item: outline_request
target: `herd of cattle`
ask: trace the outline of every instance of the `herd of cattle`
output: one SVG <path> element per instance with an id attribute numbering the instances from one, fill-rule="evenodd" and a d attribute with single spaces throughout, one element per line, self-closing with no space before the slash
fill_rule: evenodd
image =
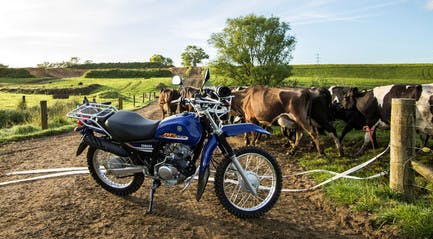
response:
<path id="1" fill-rule="evenodd" d="M 231 113 L 239 118 L 243 122 L 255 123 L 264 127 L 269 127 L 275 125 L 280 126 L 282 133 L 288 140 L 286 146 L 291 146 L 288 153 L 293 153 L 305 131 L 310 137 L 320 155 L 324 153 L 319 141 L 319 133 L 328 132 L 334 140 L 340 156 L 344 155 L 341 143 L 345 135 L 353 129 L 366 131 L 363 144 L 357 155 L 362 154 L 370 144 L 377 149 L 376 130 L 379 126 L 389 128 L 391 113 L 391 98 L 411 98 L 416 100 L 416 118 L 417 132 L 420 134 L 423 146 L 427 143 L 429 136 L 433 134 L 433 84 L 415 85 L 394 85 L 382 86 L 366 90 L 360 90 L 356 88 L 337 86 L 333 86 L 329 88 L 301 88 L 289 87 L 279 88 L 263 86 L 237 87 L 232 89 L 232 98 Z M 170 103 L 180 97 L 191 98 L 199 89 L 191 87 L 183 87 L 179 90 L 166 89 L 161 90 L 158 102 L 163 113 L 163 119 L 167 113 L 171 115 L 178 110 L 180 112 L 193 110 L 187 106 Z M 343 120 L 346 124 L 339 138 L 332 122 L 336 120 Z M 255 134 L 252 142 L 246 134 L 246 144 L 255 144 L 259 136 Z"/>

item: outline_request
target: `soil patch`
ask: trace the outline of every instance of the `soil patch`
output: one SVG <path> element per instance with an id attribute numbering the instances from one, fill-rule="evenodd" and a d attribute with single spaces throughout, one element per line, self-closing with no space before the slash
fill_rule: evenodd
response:
<path id="1" fill-rule="evenodd" d="M 150 180 L 146 179 L 144 186 L 130 197 L 116 197 L 101 188 L 86 174 L 31 182 L 0 187 L 0 238 L 219 238 L 395 238 L 397 234 L 387 231 L 373 231 L 367 216 L 356 214 L 344 208 L 335 208 L 326 201 L 321 190 L 304 193 L 282 193 L 274 208 L 261 218 L 252 220 L 241 220 L 228 213 L 219 203 L 215 195 L 213 183 L 209 183 L 201 201 L 197 202 L 195 198 L 197 182 L 193 183 L 184 193 L 180 192 L 181 187 L 159 187 L 155 196 L 154 214 L 144 215 L 148 202 Z M 18 177 L 5 177 L 5 173 L 13 171 L 65 167 L 86 167 L 84 154 L 76 158 L 75 151 L 81 136 L 72 132 L 66 134 L 39 139 L 11 143 L 0 147 L 0 182 L 16 179 Z M 273 136 L 260 146 L 274 155 L 280 164 L 284 176 L 303 171 L 294 157 L 287 157 L 281 149 L 283 144 L 278 137 Z M 307 177 L 295 178 L 287 177 L 283 183 L 283 188 L 302 188 L 311 186 L 317 183 Z M 161 115 L 157 103 L 152 104 L 138 111 L 151 119 L 160 119 Z M 234 146 L 242 146 L 243 137 L 236 137 L 229 140 Z"/>

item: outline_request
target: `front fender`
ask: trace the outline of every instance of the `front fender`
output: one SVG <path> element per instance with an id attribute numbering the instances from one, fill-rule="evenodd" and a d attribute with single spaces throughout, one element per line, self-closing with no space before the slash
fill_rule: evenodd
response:
<path id="1" fill-rule="evenodd" d="M 248 123 L 242 123 L 240 124 L 235 124 L 225 125 L 221 128 L 223 132 L 226 137 L 229 137 L 249 132 L 256 132 L 264 134 L 270 135 L 270 133 L 262 128 L 254 124 Z M 215 135 L 211 135 L 205 145 L 202 151 L 202 154 L 200 166 L 200 170 L 199 172 L 201 173 L 203 169 L 209 166 L 212 156 L 213 153 L 218 144 L 217 136 Z"/>
<path id="2" fill-rule="evenodd" d="M 227 137 L 235 136 L 243 133 L 254 132 L 270 135 L 270 132 L 267 131 L 261 127 L 251 123 L 241 123 L 239 124 L 234 124 L 224 125 L 222 128 L 222 129 L 224 133 Z"/>

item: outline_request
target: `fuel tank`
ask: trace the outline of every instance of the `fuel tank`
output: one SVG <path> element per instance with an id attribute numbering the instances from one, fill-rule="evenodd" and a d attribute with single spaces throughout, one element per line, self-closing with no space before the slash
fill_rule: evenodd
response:
<path id="1" fill-rule="evenodd" d="M 199 117 L 193 113 L 188 113 L 184 113 L 175 115 L 168 117 L 161 121 L 157 129 L 155 134 L 155 138 L 165 142 L 173 142 L 182 143 L 191 146 L 197 145 L 200 141 L 203 133 L 202 128 Z"/>

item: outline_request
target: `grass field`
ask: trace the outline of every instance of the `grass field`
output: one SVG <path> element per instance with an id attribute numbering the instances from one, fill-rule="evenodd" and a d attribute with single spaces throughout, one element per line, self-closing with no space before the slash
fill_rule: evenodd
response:
<path id="1" fill-rule="evenodd" d="M 0 92 L 0 109 L 15 109 L 18 103 L 21 102 L 22 96 L 25 95 L 27 104 L 30 106 L 39 105 L 40 100 L 47 100 L 48 104 L 52 104 L 56 101 L 66 101 L 63 99 L 53 99 L 52 95 L 37 94 L 19 93 L 19 90 L 28 92 L 34 89 L 44 89 L 48 90 L 53 89 L 61 89 L 67 92 L 75 89 L 79 89 L 94 84 L 100 85 L 99 88 L 87 95 L 91 100 L 94 96 L 98 102 L 112 101 L 116 103 L 121 95 L 124 99 L 124 109 L 133 109 L 133 95 L 136 95 L 136 108 L 148 103 L 148 93 L 153 92 L 159 93 L 155 87 L 161 83 L 171 87 L 171 78 L 162 78 L 138 79 L 134 78 L 120 79 L 97 79 L 78 77 L 76 78 L 54 79 L 45 79 L 36 78 L 22 79 L 0 78 L 0 87 L 6 89 L 17 89 L 17 93 L 4 92 Z M 84 95 L 70 95 L 70 99 L 82 98 Z M 145 102 L 142 101 L 143 92 L 146 96 Z"/>
<path id="2" fill-rule="evenodd" d="M 370 89 L 379 86 L 395 84 L 426 84 L 433 83 L 433 80 L 421 79 L 388 79 L 366 78 L 357 78 L 335 77 L 327 77 L 305 76 L 292 76 L 284 80 L 284 84 L 293 84 L 294 81 L 297 86 L 306 87 L 328 87 L 334 85 L 354 87 L 358 87 L 362 89 Z"/>

